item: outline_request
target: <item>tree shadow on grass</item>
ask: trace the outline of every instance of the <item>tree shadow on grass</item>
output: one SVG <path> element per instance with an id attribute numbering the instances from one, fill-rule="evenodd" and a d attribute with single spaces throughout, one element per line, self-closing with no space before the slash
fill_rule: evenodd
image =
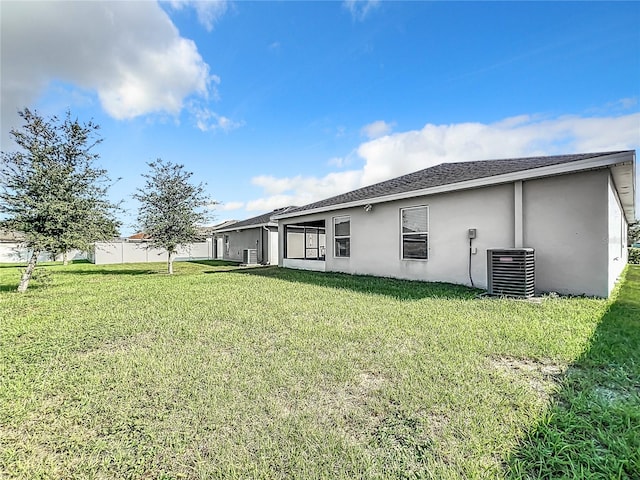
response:
<path id="1" fill-rule="evenodd" d="M 222 266 L 237 267 L 240 265 L 239 262 L 228 261 L 224 260 L 189 260 L 188 263 L 192 263 L 215 267 Z M 210 273 L 209 271 L 204 273 Z"/>
<path id="2" fill-rule="evenodd" d="M 139 268 L 133 269 L 116 269 L 108 267 L 98 267 L 85 270 L 64 270 L 56 271 L 54 275 L 124 275 L 129 276 L 154 274 L 163 273 L 163 270 L 148 268 L 150 269 L 143 269 Z"/>
<path id="3" fill-rule="evenodd" d="M 14 283 L 9 283 L 5 284 L 0 284 L 0 292 L 4 292 L 17 291 L 18 283 L 12 284 Z"/>
<path id="4" fill-rule="evenodd" d="M 481 290 L 453 284 L 436 282 L 426 282 L 403 280 L 363 275 L 354 275 L 331 272 L 319 272 L 291 269 L 274 266 L 241 268 L 230 270 L 230 272 L 242 275 L 250 275 L 324 287 L 387 296 L 403 300 L 414 300 L 424 298 L 440 298 L 471 299 L 476 297 Z"/>
<path id="5" fill-rule="evenodd" d="M 162 273 L 160 270 L 151 268 L 147 269 L 135 268 L 137 269 L 118 269 L 108 266 L 102 267 L 87 263 L 92 268 L 82 269 L 67 269 L 61 264 L 38 264 L 36 268 L 34 276 L 29 284 L 28 291 L 32 291 L 42 288 L 47 288 L 51 279 L 60 276 L 70 275 L 75 276 L 85 276 L 112 275 L 119 276 L 124 275 L 131 276 L 157 274 Z M 21 274 L 25 267 L 21 265 L 12 265 L 17 270 L 15 278 L 9 279 L 3 279 L 8 283 L 0 283 L 0 292 L 14 291 L 17 290 Z M 38 278 L 38 274 L 44 274 L 44 278 Z"/>
<path id="6" fill-rule="evenodd" d="M 0 269 L 13 268 L 25 268 L 27 265 L 27 261 L 20 262 L 4 263 L 0 264 Z M 50 261 L 44 262 L 38 262 L 38 267 L 47 267 L 64 266 L 62 261 L 58 261 L 54 262 Z M 86 264 L 91 265 L 92 263 L 85 259 L 78 260 L 73 260 L 69 261 L 69 265 Z"/>
<path id="7" fill-rule="evenodd" d="M 623 479 L 640 478 L 640 266 L 628 266 L 625 283 L 621 287 L 616 300 L 601 320 L 594 334 L 590 348 L 568 369 L 559 391 L 554 397 L 549 412 L 526 436 L 508 461 L 507 473 L 510 478 L 537 479 L 546 478 L 582 478 Z"/>

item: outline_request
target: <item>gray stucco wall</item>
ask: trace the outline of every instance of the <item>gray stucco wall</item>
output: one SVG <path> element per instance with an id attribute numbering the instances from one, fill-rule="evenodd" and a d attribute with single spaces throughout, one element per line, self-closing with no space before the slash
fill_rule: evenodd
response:
<path id="1" fill-rule="evenodd" d="M 536 275 L 536 290 L 547 292 L 551 291 L 566 294 L 581 294 L 606 297 L 609 293 L 608 284 L 608 206 L 607 193 L 609 178 L 608 169 L 529 181 L 524 183 L 523 190 L 524 239 L 525 245 L 535 248 Z"/>
<path id="2" fill-rule="evenodd" d="M 526 181 L 521 184 L 522 222 L 516 222 L 517 193 L 521 190 L 513 183 L 434 195 L 373 205 L 373 209 L 367 212 L 361 207 L 280 220 L 280 252 L 284 252 L 284 225 L 324 219 L 327 233 L 327 252 L 325 270 L 427 281 L 439 281 L 470 285 L 468 229 L 475 228 L 478 234 L 472 245 L 476 253 L 471 256 L 471 273 L 475 287 L 487 288 L 487 249 L 516 247 L 516 233 L 522 236 L 522 246 L 535 248 L 536 291 L 607 297 L 626 262 L 626 248 L 621 243 L 621 232 L 626 231 L 626 224 L 607 169 Z M 429 206 L 429 260 L 405 260 L 401 259 L 400 208 L 422 205 Z M 351 216 L 351 254 L 349 258 L 335 258 L 333 248 L 333 216 Z M 279 265 L 288 266 L 286 260 L 281 258 Z"/>
<path id="3" fill-rule="evenodd" d="M 610 294 L 614 287 L 616 282 L 625 266 L 628 258 L 627 231 L 628 227 L 619 198 L 617 194 L 611 177 L 609 177 L 608 186 L 608 207 L 609 211 L 608 216 L 608 263 L 609 267 L 608 276 L 608 292 Z"/>
<path id="4" fill-rule="evenodd" d="M 259 249 L 259 229 L 245 229 L 247 230 L 233 231 L 221 233 L 219 234 L 224 236 L 229 235 L 229 247 L 228 252 L 225 244 L 224 248 L 224 260 L 234 261 L 239 262 L 243 262 L 243 250 L 248 249 Z M 257 261 L 261 261 L 259 257 Z"/>
<path id="5" fill-rule="evenodd" d="M 468 229 L 477 228 L 477 238 L 472 242 L 478 253 L 472 255 L 472 275 L 475 286 L 486 287 L 486 248 L 513 246 L 513 185 L 502 185 L 487 188 L 442 194 L 374 205 L 371 211 L 367 212 L 361 207 L 342 210 L 333 214 L 318 214 L 295 219 L 281 220 L 280 248 L 283 252 L 283 229 L 285 224 L 324 219 L 327 233 L 327 244 L 326 271 L 335 271 L 358 274 L 366 274 L 417 280 L 470 284 L 468 271 L 469 253 Z M 429 206 L 429 260 L 405 260 L 401 259 L 400 208 L 423 205 Z M 334 257 L 332 217 L 344 215 L 351 216 L 351 255 L 348 259 Z"/>
<path id="6" fill-rule="evenodd" d="M 216 233 L 216 238 L 229 236 L 229 249 L 228 253 L 223 242 L 223 256 L 224 260 L 243 262 L 243 251 L 246 249 L 257 249 L 258 263 L 275 264 L 278 262 L 277 239 L 278 234 L 276 228 L 270 228 L 266 231 L 261 225 L 260 227 L 244 229 L 245 230 L 222 232 Z M 275 246 L 270 245 L 275 241 Z"/>

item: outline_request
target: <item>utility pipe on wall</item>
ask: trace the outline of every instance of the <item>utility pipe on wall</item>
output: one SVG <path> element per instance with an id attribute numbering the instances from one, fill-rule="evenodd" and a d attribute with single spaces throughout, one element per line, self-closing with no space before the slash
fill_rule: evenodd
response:
<path id="1" fill-rule="evenodd" d="M 514 184 L 514 248 L 523 248 L 524 244 L 523 225 L 523 188 L 522 181 L 516 181 Z"/>
<path id="2" fill-rule="evenodd" d="M 263 231 L 261 237 L 262 235 L 263 241 L 263 249 L 262 247 L 263 253 L 263 263 L 266 264 L 270 264 L 271 262 L 269 248 L 270 250 L 270 241 L 269 234 L 270 236 L 269 230 L 266 225 L 265 227 L 263 224 Z M 266 231 L 267 238 L 266 245 L 266 259 L 265 261 L 264 233 Z"/>

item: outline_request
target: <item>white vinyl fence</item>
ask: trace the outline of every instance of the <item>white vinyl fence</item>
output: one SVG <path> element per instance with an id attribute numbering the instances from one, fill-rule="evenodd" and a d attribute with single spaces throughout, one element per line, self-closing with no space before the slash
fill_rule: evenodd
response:
<path id="1" fill-rule="evenodd" d="M 93 264 L 143 263 L 150 262 L 163 262 L 167 260 L 167 253 L 165 249 L 147 248 L 148 245 L 144 242 L 112 241 L 114 242 L 100 242 L 95 244 L 94 251 L 89 253 L 88 258 Z M 193 243 L 183 247 L 179 247 L 174 259 L 176 261 L 200 260 L 213 258 L 212 243 L 209 241 Z"/>
<path id="2" fill-rule="evenodd" d="M 24 246 L 24 244 L 17 242 L 2 242 L 0 245 L 0 263 L 27 263 L 33 251 Z M 67 253 L 67 258 L 69 261 L 76 260 L 87 259 L 87 254 L 78 250 L 73 250 Z M 48 261 L 63 261 L 63 255 L 59 255 L 54 259 L 49 253 L 41 253 L 38 259 L 39 262 Z"/>

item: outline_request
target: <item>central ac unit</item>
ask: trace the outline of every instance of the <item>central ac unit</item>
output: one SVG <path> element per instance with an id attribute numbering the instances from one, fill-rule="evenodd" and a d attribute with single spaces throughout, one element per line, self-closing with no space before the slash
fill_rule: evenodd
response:
<path id="1" fill-rule="evenodd" d="M 243 252 L 243 264 L 248 265 L 255 265 L 258 263 L 257 260 L 257 250 L 255 249 L 244 249 Z"/>
<path id="2" fill-rule="evenodd" d="M 499 295 L 528 298 L 533 296 L 535 292 L 535 272 L 534 249 L 530 248 L 507 248 L 503 249 L 488 249 L 487 253 L 488 293 L 492 295 Z"/>

